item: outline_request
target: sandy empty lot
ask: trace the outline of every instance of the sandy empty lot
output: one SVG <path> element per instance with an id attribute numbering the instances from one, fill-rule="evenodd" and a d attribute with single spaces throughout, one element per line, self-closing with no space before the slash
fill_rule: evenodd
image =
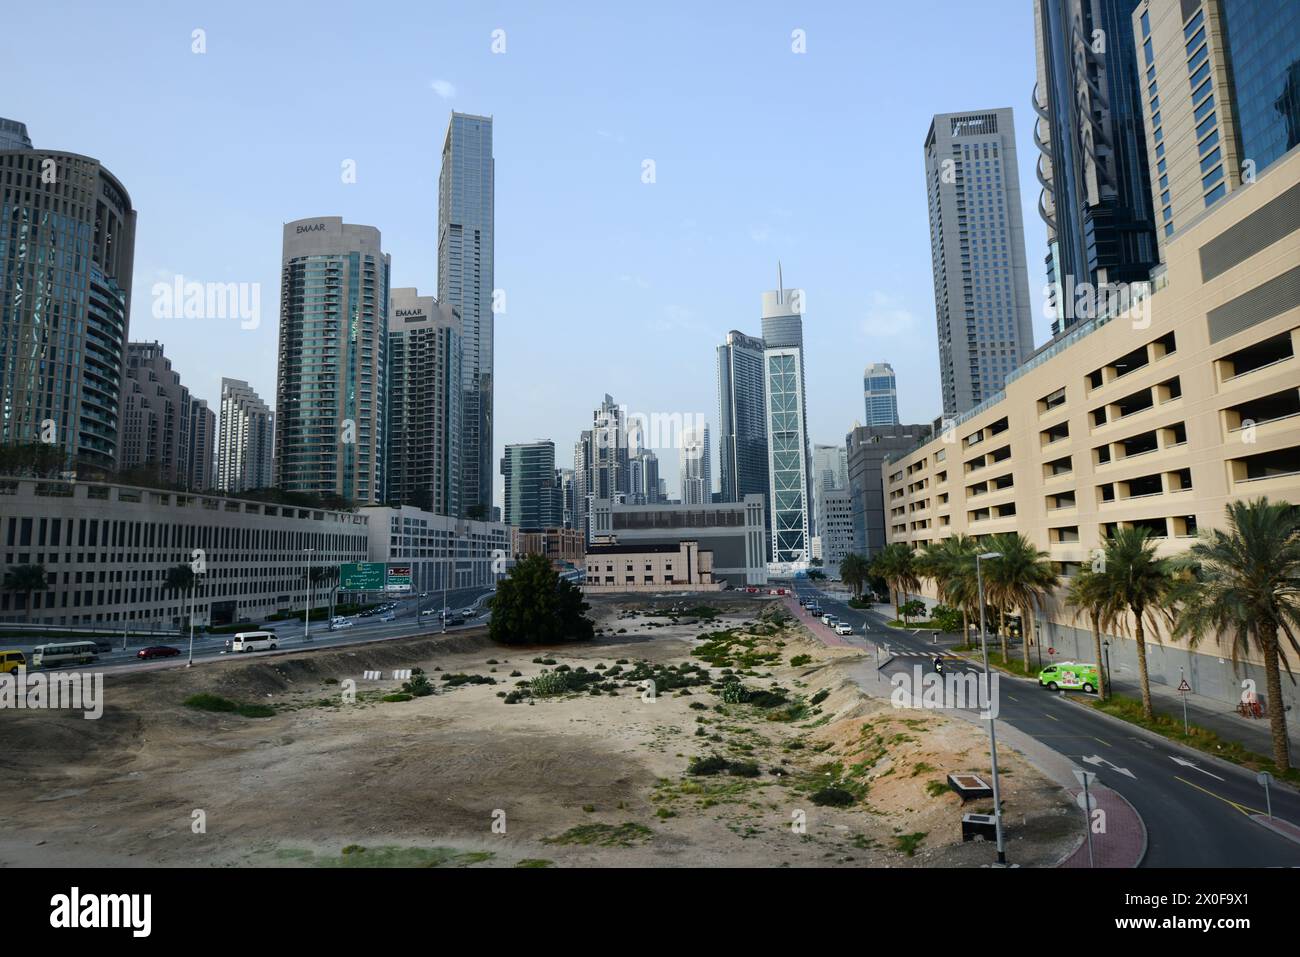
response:
<path id="1" fill-rule="evenodd" d="M 961 802 L 941 785 L 948 771 L 982 770 L 987 759 L 980 729 L 935 712 L 900 711 L 863 695 L 843 674 L 853 649 L 825 649 L 794 622 L 772 624 L 773 603 L 719 595 L 716 621 L 646 615 L 666 601 L 598 598 L 592 611 L 603 631 L 594 644 L 548 648 L 506 648 L 490 644 L 483 633 L 395 640 L 345 651 L 306 652 L 160 672 L 106 676 L 106 712 L 98 722 L 67 712 L 0 711 L 0 865 L 135 865 L 750 866 L 978 866 L 992 857 L 987 845 L 960 843 Z M 1052 864 L 1077 843 L 1077 812 L 1058 789 L 1014 753 L 1007 754 L 1004 793 L 1013 858 L 1024 865 Z M 521 683 L 564 667 L 592 678 L 582 691 L 506 703 Z M 275 715 L 262 719 L 187 707 L 185 700 L 201 691 L 241 704 L 269 704 Z M 390 678 L 396 668 L 424 668 L 438 692 L 407 701 L 382 701 L 403 683 Z M 729 670 L 752 692 L 774 691 L 766 703 L 726 703 L 719 689 Z M 694 758 L 721 758 L 734 773 L 689 774 Z M 811 798 L 828 786 L 850 795 L 849 807 L 819 806 Z M 442 680 L 449 675 L 479 676 L 480 684 Z M 658 676 L 651 696 L 636 675 Z M 382 671 L 382 681 L 364 680 L 366 670 Z M 724 637 L 702 646 L 701 633 Z"/>

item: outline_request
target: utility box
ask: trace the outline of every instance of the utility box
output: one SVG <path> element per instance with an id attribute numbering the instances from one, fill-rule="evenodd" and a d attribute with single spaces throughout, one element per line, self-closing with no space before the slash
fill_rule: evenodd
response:
<path id="1" fill-rule="evenodd" d="M 948 775 L 947 781 L 951 788 L 960 796 L 963 803 L 977 799 L 987 799 L 992 797 L 992 788 L 978 775 L 971 773 L 956 773 Z"/>
<path id="2" fill-rule="evenodd" d="M 996 821 L 994 815 L 968 813 L 962 816 L 962 842 L 967 842 L 979 837 L 991 842 L 996 841 Z"/>

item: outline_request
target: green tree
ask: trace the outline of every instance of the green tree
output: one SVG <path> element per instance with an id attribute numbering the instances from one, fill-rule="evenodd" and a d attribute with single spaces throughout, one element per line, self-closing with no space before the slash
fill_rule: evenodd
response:
<path id="1" fill-rule="evenodd" d="M 1021 615 L 1023 666 L 1026 674 L 1030 671 L 1029 647 L 1033 632 L 1033 609 L 1040 607 L 1057 586 L 1059 578 L 1050 561 L 1046 552 L 1037 549 L 1027 537 L 1019 533 L 1005 533 L 993 537 L 990 550 L 1001 553 L 1000 558 L 989 560 L 988 569 L 987 589 L 995 604 L 1004 611 L 1019 611 Z M 1002 638 L 1004 663 L 1007 655 L 1005 632 Z"/>
<path id="2" fill-rule="evenodd" d="M 493 641 L 508 645 L 547 644 L 590 639 L 594 636 L 593 621 L 584 614 L 590 607 L 583 599 L 581 588 L 558 576 L 547 557 L 540 555 L 530 555 L 517 562 L 510 571 L 509 575 L 498 582 L 496 593 L 491 600 L 492 613 L 488 632 Z"/>
<path id="3" fill-rule="evenodd" d="M 892 543 L 885 546 L 876 556 L 871 565 L 871 572 L 885 580 L 892 594 L 895 606 L 896 618 L 901 618 L 900 606 L 901 600 L 905 600 L 910 592 L 920 590 L 920 579 L 916 570 L 915 555 L 912 549 L 904 543 Z"/>
<path id="4" fill-rule="evenodd" d="M 841 560 L 840 569 L 840 579 L 852 589 L 854 598 L 860 597 L 863 587 L 867 580 L 869 563 L 860 555 L 853 553 L 849 553 Z"/>
<path id="5" fill-rule="evenodd" d="M 1242 658 L 1255 650 L 1263 657 L 1274 762 L 1283 773 L 1290 768 L 1287 727 L 1282 702 L 1281 668 L 1296 684 L 1287 651 L 1300 655 L 1297 633 L 1300 629 L 1300 507 L 1284 502 L 1270 503 L 1265 497 L 1251 501 L 1235 501 L 1226 506 L 1227 528 L 1205 532 L 1184 557 L 1175 561 L 1176 567 L 1189 573 L 1175 595 L 1178 611 L 1174 637 L 1187 637 L 1193 647 L 1206 635 L 1229 636 L 1234 673 Z"/>
<path id="6" fill-rule="evenodd" d="M 1101 627 L 1113 632 L 1126 632 L 1131 619 L 1137 651 L 1143 712 L 1147 719 L 1153 718 L 1145 641 L 1148 631 L 1155 634 L 1162 619 L 1172 627 L 1173 620 L 1169 607 L 1176 590 L 1175 568 L 1170 560 L 1156 557 L 1156 542 L 1150 539 L 1148 529 L 1140 527 L 1118 528 L 1106 543 L 1103 553 L 1104 599 L 1099 618 Z"/>
<path id="7" fill-rule="evenodd" d="M 1110 680 L 1104 666 L 1100 621 L 1108 598 L 1106 576 L 1086 565 L 1070 579 L 1065 602 L 1077 612 L 1085 614 L 1089 619 L 1094 647 L 1094 659 L 1097 664 L 1100 681 L 1098 692 L 1102 700 L 1108 699 Z"/>
<path id="8" fill-rule="evenodd" d="M 34 593 L 38 591 L 44 591 L 48 589 L 48 575 L 43 565 L 35 564 L 28 564 L 15 566 L 6 572 L 3 581 L 3 588 L 7 591 L 11 591 L 23 594 L 25 598 L 24 610 L 30 613 L 32 609 L 32 601 Z"/>

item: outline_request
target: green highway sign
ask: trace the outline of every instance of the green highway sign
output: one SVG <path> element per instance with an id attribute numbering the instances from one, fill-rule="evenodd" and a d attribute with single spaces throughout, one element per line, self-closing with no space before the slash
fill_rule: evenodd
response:
<path id="1" fill-rule="evenodd" d="M 385 587 L 385 563 L 379 562 L 366 562 L 364 563 L 344 563 L 340 565 L 339 591 L 383 591 Z"/>

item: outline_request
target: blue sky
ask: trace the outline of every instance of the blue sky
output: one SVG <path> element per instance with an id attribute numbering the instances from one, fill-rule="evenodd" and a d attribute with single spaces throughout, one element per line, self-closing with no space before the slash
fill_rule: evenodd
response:
<path id="1" fill-rule="evenodd" d="M 1040 287 L 1045 236 L 1037 215 L 1029 100 L 1034 78 L 1032 9 L 1029 0 L 911 3 L 556 3 L 128 2 L 48 0 L 7 10 L 0 40 L 0 114 L 26 122 L 35 145 L 95 155 L 125 182 L 138 213 L 131 339 L 163 341 L 177 371 L 196 394 L 215 402 L 222 375 L 246 379 L 274 403 L 281 223 L 333 214 L 381 229 L 397 286 L 436 287 L 436 184 L 443 136 L 451 109 L 495 116 L 497 285 L 507 297 L 496 327 L 496 445 L 549 438 L 569 465 L 573 442 L 606 391 L 633 411 L 716 415 L 715 348 L 733 327 L 758 335 L 761 292 L 775 287 L 778 258 L 788 286 L 804 288 L 810 434 L 817 443 L 839 443 L 862 411 L 861 376 L 869 361 L 890 361 L 898 372 L 902 419 L 927 422 L 941 412 L 922 148 L 932 113 L 1002 106 L 1014 107 L 1029 279 Z M 197 281 L 262 283 L 262 323 L 246 331 L 234 320 L 154 319 L 149 288 L 178 274 Z M 207 53 L 190 52 L 195 28 L 206 31 Z M 794 29 L 805 30 L 807 53 L 790 51 Z M 505 30 L 505 53 L 492 53 L 492 31 Z M 356 183 L 341 181 L 344 161 L 356 161 Z M 641 182 L 645 159 L 655 162 L 656 182 Z M 672 495 L 674 450 L 662 453 Z M 1047 322 L 1035 312 L 1036 340 L 1047 338 Z"/>

